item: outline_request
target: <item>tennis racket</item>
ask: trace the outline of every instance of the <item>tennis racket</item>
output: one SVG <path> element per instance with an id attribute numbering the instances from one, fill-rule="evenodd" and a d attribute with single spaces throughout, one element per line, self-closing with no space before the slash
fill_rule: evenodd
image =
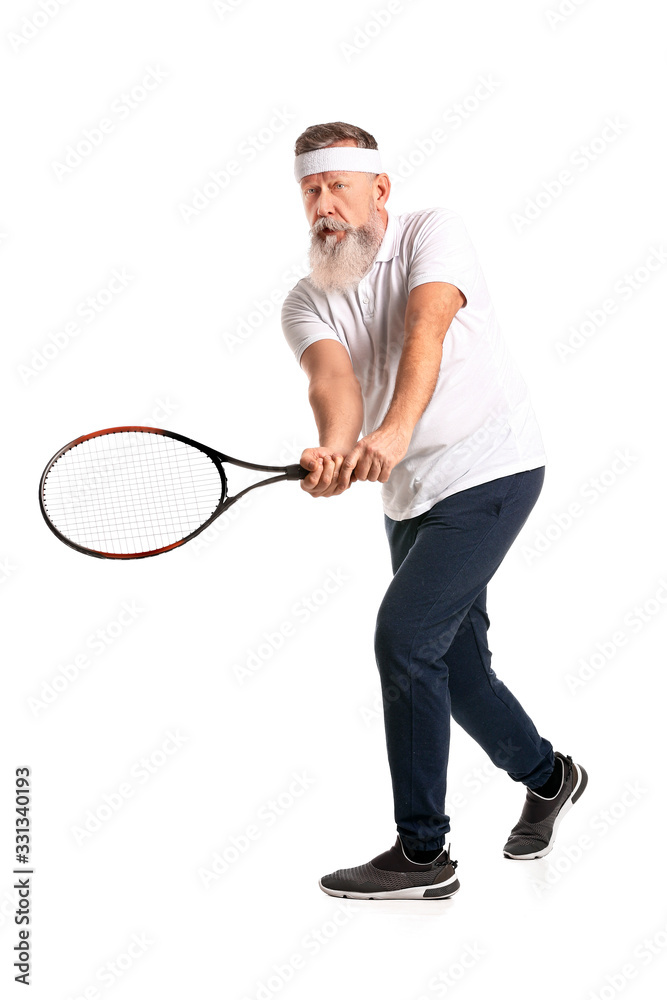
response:
<path id="1" fill-rule="evenodd" d="M 48 526 L 61 541 L 76 550 L 97 557 L 117 559 L 143 558 L 171 550 L 194 538 L 250 489 L 287 479 L 299 480 L 308 475 L 308 470 L 297 464 L 281 467 L 256 464 L 238 460 L 174 432 L 142 426 L 128 426 L 101 430 L 78 438 L 59 450 L 48 463 L 41 477 L 39 494 L 40 508 Z M 227 496 L 227 481 L 223 461 L 250 469 L 280 473 L 251 485 L 234 496 Z"/>

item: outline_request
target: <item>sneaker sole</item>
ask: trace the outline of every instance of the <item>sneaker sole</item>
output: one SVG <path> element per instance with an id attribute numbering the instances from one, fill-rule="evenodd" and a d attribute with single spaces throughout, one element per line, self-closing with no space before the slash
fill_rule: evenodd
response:
<path id="1" fill-rule="evenodd" d="M 538 859 L 543 857 L 550 853 L 553 849 L 556 834 L 562 818 L 571 808 L 579 798 L 585 789 L 588 782 L 588 775 L 584 768 L 579 765 L 575 765 L 579 773 L 579 780 L 570 796 L 566 801 L 558 814 L 553 827 L 549 843 L 540 851 L 528 854 L 521 854 L 517 855 L 504 851 L 504 857 L 513 860 L 529 860 Z"/>
<path id="2" fill-rule="evenodd" d="M 457 877 L 454 876 L 446 882 L 435 885 L 412 887 L 399 890 L 380 891 L 371 893 L 356 892 L 348 890 L 338 890 L 325 887 L 320 879 L 319 885 L 323 892 L 336 897 L 368 900 L 379 899 L 443 899 L 450 898 L 459 890 L 460 884 Z"/>

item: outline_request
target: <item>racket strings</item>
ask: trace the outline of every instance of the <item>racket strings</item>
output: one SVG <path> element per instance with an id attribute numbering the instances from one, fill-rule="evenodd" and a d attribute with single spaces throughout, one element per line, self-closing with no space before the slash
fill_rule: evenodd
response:
<path id="1" fill-rule="evenodd" d="M 43 498 L 45 510 L 54 527 L 71 542 L 93 551 L 115 555 L 128 555 L 152 552 L 178 543 L 202 526 L 215 511 L 223 497 L 224 482 L 218 467 L 210 457 L 198 449 L 168 436 L 146 431 L 120 431 L 89 438 L 68 450 L 56 460 L 45 478 Z"/>

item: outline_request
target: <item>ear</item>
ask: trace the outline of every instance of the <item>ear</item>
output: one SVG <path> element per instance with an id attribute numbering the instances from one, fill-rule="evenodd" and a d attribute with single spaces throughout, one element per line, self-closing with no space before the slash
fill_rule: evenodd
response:
<path id="1" fill-rule="evenodd" d="M 375 176 L 372 181 L 372 195 L 374 203 L 378 209 L 383 209 L 389 197 L 391 189 L 391 183 L 387 173 L 382 173 Z"/>

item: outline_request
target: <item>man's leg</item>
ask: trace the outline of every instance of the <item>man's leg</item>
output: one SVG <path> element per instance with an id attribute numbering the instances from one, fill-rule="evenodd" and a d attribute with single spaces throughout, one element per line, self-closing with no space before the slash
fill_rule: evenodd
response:
<path id="1" fill-rule="evenodd" d="M 486 587 L 478 595 L 459 628 L 445 656 L 448 673 L 452 717 L 486 752 L 494 764 L 507 772 L 512 779 L 533 788 L 540 787 L 554 768 L 553 746 L 539 735 L 533 723 L 515 697 L 497 677 L 491 666 L 491 652 L 488 647 L 487 634 L 489 623 L 486 607 Z"/>
<path id="2" fill-rule="evenodd" d="M 522 739 L 532 732 L 535 744 L 547 752 L 552 745 L 541 738 L 520 704 L 496 676 L 491 667 L 491 655 L 487 642 L 488 619 L 485 588 L 476 599 L 445 656 L 448 672 L 452 716 L 483 748 L 496 766 L 506 771 L 512 779 L 527 785 L 526 799 L 520 819 L 511 832 L 503 852 L 506 858 L 530 860 L 543 857 L 551 851 L 560 821 L 585 790 L 589 778 L 584 768 L 559 752 L 549 754 L 554 770 L 545 776 L 541 765 L 537 774 L 531 768 L 534 758 L 531 752 L 527 758 L 522 750 Z"/>
<path id="3" fill-rule="evenodd" d="M 449 743 L 450 695 L 447 656 L 461 626 L 522 527 L 539 494 L 545 470 L 541 468 L 494 480 L 444 499 L 420 517 L 401 522 L 385 519 L 395 574 L 379 610 L 375 638 L 376 655 L 383 692 L 386 741 L 394 795 L 395 817 L 400 837 L 407 849 L 429 851 L 442 846 L 450 825 L 444 810 Z M 552 746 L 538 737 L 532 724 L 514 698 L 509 713 L 515 716 L 514 735 L 518 765 L 514 773 L 526 773 L 538 786 L 554 768 Z"/>

